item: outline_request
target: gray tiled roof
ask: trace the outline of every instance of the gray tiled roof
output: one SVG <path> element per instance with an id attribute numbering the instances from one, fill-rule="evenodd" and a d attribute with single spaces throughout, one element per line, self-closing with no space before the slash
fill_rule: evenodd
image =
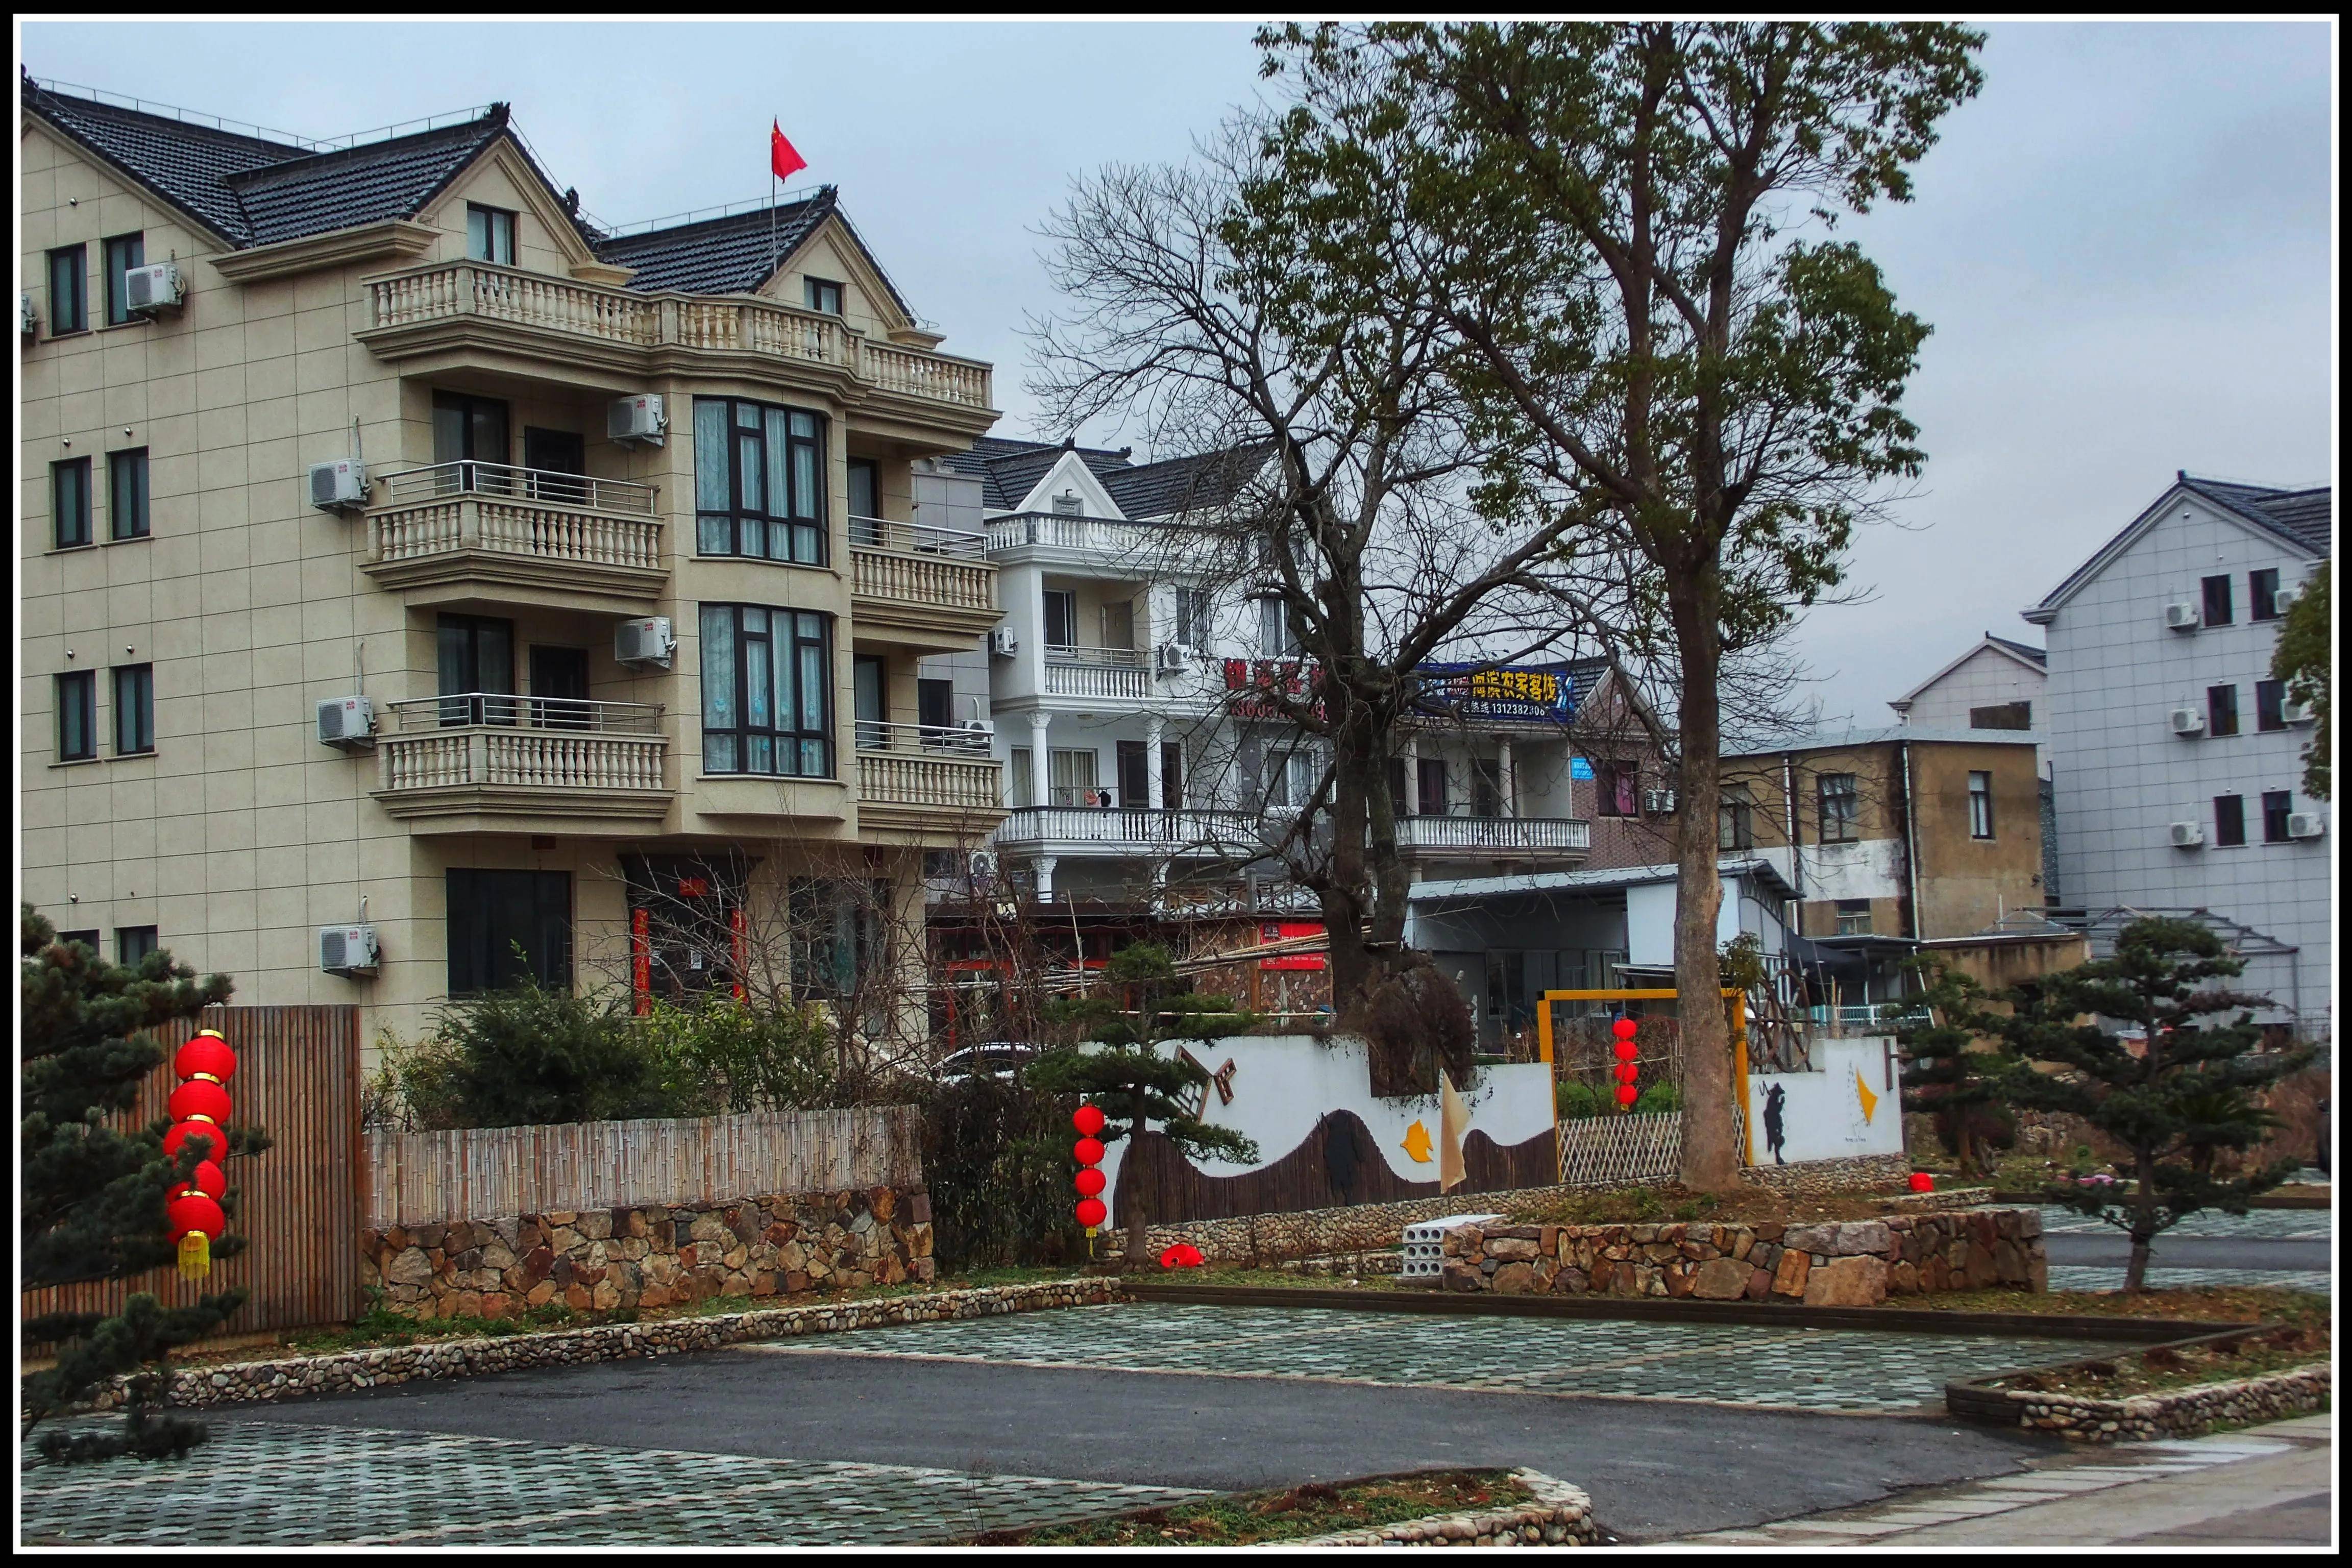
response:
<path id="1" fill-rule="evenodd" d="M 1017 507 L 1066 450 L 1075 450 L 1094 475 L 1108 483 L 1110 476 L 1131 468 L 1131 448 L 1111 449 L 1075 447 L 1062 444 L 986 437 L 979 438 L 969 451 L 952 454 L 946 459 L 956 471 L 982 479 L 984 507 L 1003 510 Z"/>
<path id="2" fill-rule="evenodd" d="M 1986 631 L 1985 636 L 1986 639 L 2037 665 L 2046 668 L 2047 657 L 2045 648 L 2000 637 Z"/>
<path id="3" fill-rule="evenodd" d="M 765 209 L 601 241 L 595 247 L 601 260 L 638 269 L 627 286 L 639 291 L 675 290 L 709 294 L 756 291 L 770 277 L 782 258 L 790 256 L 835 207 L 835 188 L 827 184 L 813 195 L 776 208 L 772 216 Z"/>
<path id="4" fill-rule="evenodd" d="M 2182 473 L 2179 481 L 2186 488 L 2264 526 L 2309 549 L 2324 554 L 2330 551 L 2332 540 L 2332 488 L 2323 487 L 2299 490 L 2284 490 L 2189 477 Z"/>
<path id="5" fill-rule="evenodd" d="M 47 91 L 25 80 L 21 100 L 27 110 L 223 237 L 239 244 L 248 243 L 249 226 L 242 203 L 227 183 L 232 176 L 312 156 L 301 146 L 215 130 L 163 116 Z"/>
<path id="6" fill-rule="evenodd" d="M 1132 447 L 1114 450 L 984 437 L 969 451 L 948 458 L 957 471 L 982 478 L 984 506 L 1003 510 L 1018 506 L 1066 451 L 1076 451 L 1128 519 L 1143 521 L 1224 503 L 1264 465 L 1264 448 L 1255 447 L 1138 465 L 1131 461 Z"/>

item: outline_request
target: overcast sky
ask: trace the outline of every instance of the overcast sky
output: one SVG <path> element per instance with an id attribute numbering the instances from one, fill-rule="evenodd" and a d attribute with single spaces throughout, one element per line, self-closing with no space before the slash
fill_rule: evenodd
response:
<path id="1" fill-rule="evenodd" d="M 1931 458 L 1923 489 L 1855 550 L 1854 575 L 1875 600 L 1816 611 L 1800 639 L 1828 710 L 1874 725 L 1892 719 L 1885 705 L 1990 630 L 2038 641 L 2017 616 L 2156 496 L 2176 469 L 2282 486 L 2328 483 L 2334 472 L 2332 32 L 2326 24 L 2004 24 L 1990 28 L 1983 94 L 1953 115 L 1916 175 L 1917 199 L 1852 225 L 1903 300 L 1935 326 L 1907 401 Z M 948 334 L 945 348 L 995 362 L 1003 435 L 1035 435 L 1022 389 L 1024 314 L 1053 309 L 1033 231 L 1076 173 L 1108 162 L 1170 161 L 1258 86 L 1249 24 L 565 24 L 539 19 L 515 24 L 24 24 L 22 58 L 32 73 L 320 138 L 504 99 L 558 185 L 577 185 L 591 214 L 615 224 L 765 195 L 767 123 L 777 117 L 811 165 L 795 185 L 828 181 L 913 306 Z"/>

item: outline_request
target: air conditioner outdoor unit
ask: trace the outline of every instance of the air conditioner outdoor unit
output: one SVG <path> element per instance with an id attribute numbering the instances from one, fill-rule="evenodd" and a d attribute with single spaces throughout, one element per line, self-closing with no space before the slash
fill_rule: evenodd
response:
<path id="1" fill-rule="evenodd" d="M 642 444 L 659 447 L 665 444 L 667 423 L 663 395 L 647 394 L 624 397 L 614 401 L 608 408 L 608 439 L 625 445 Z"/>
<path id="2" fill-rule="evenodd" d="M 1000 626 L 992 629 L 988 637 L 989 653 L 996 657 L 1012 658 L 1017 653 L 1018 644 L 1013 629 L 1007 626 Z"/>
<path id="3" fill-rule="evenodd" d="M 1643 806 L 1645 813 L 1651 815 L 1670 815 L 1675 812 L 1676 804 L 1675 792 L 1668 789 L 1654 789 L 1643 791 Z"/>
<path id="4" fill-rule="evenodd" d="M 2325 819 L 2319 813 L 2290 813 L 2285 820 L 2289 838 L 2308 839 L 2323 837 L 2325 829 Z"/>
<path id="5" fill-rule="evenodd" d="M 38 330 L 38 312 L 32 296 L 29 292 L 20 292 L 20 334 L 28 339 L 35 337 Z"/>
<path id="6" fill-rule="evenodd" d="M 2196 630 L 2200 626 L 2200 611 L 2195 604 L 2188 602 L 2177 602 L 2166 605 L 2164 612 L 2165 623 L 2168 628 L 2179 630 Z"/>
<path id="7" fill-rule="evenodd" d="M 2282 700 L 2280 713 L 2282 721 L 2291 725 L 2313 722 L 2315 716 L 2314 708 L 2308 703 L 2288 699 Z"/>
<path id="8" fill-rule="evenodd" d="M 2169 843 L 2176 847 L 2195 847 L 2202 845 L 2204 841 L 2204 831 L 2201 822 L 2174 822 L 2169 825 Z"/>
<path id="9" fill-rule="evenodd" d="M 618 662 L 634 668 L 652 667 L 668 668 L 677 645 L 668 617 L 648 617 L 620 622 L 615 630 L 614 656 Z"/>
<path id="10" fill-rule="evenodd" d="M 1157 651 L 1156 663 L 1158 674 L 1163 677 L 1181 674 L 1190 669 L 1192 655 L 1191 649 L 1181 643 L 1171 642 L 1160 646 Z"/>
<path id="11" fill-rule="evenodd" d="M 341 975 L 373 975 L 380 966 L 380 948 L 373 923 L 319 928 L 319 963 L 322 972 Z"/>
<path id="12" fill-rule="evenodd" d="M 996 731 L 993 720 L 975 715 L 960 722 L 957 727 L 960 731 L 975 736 L 992 737 Z"/>
<path id="13" fill-rule="evenodd" d="M 184 297 L 184 282 L 176 261 L 166 261 L 128 269 L 124 276 L 124 299 L 126 310 L 135 313 L 146 313 L 181 308 Z"/>
<path id="14" fill-rule="evenodd" d="M 349 751 L 372 748 L 374 742 L 374 720 L 371 700 L 362 694 L 320 700 L 316 710 L 317 733 L 320 743 Z"/>
<path id="15" fill-rule="evenodd" d="M 2172 732 L 2181 737 L 2201 735 L 2205 729 L 2205 715 L 2196 708 L 2179 708 L 2170 710 L 2169 722 Z"/>
<path id="16" fill-rule="evenodd" d="M 310 465 L 309 471 L 309 492 L 311 504 L 318 509 L 345 513 L 365 508 L 370 485 L 363 465 L 356 459 L 347 458 Z"/>
<path id="17" fill-rule="evenodd" d="M 2273 596 L 2273 609 L 2275 616 L 2284 616 L 2291 607 L 2302 596 L 2306 585 L 2300 583 L 2283 585 L 2274 591 Z M 28 324 L 27 331 L 32 330 Z"/>

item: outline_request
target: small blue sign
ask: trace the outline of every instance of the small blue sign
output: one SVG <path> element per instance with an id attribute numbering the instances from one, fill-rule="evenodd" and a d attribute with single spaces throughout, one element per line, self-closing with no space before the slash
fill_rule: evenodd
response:
<path id="1" fill-rule="evenodd" d="M 1581 756 L 1573 756 L 1570 763 L 1570 772 L 1572 780 L 1590 782 L 1595 777 L 1591 762 Z"/>

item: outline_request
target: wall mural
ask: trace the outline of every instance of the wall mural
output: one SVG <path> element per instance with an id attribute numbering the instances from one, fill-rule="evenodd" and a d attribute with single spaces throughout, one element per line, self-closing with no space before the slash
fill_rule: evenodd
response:
<path id="1" fill-rule="evenodd" d="M 1810 1047 L 1814 1071 L 1750 1075 L 1748 1113 L 1759 1134 L 1753 1153 L 1759 1163 L 1780 1163 L 1903 1152 L 1899 1097 L 1895 1091 L 1892 1041 L 1881 1036 L 1843 1038 L 1816 1036 Z"/>

